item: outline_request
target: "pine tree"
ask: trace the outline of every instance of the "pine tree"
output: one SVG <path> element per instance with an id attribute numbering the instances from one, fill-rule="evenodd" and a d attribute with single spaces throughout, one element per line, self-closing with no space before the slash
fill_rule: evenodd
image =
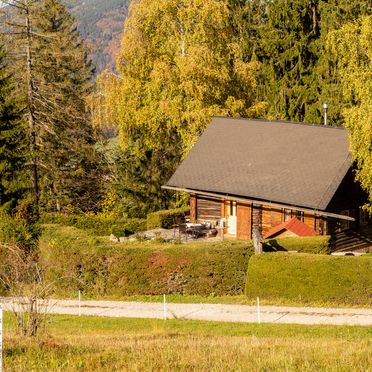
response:
<path id="1" fill-rule="evenodd" d="M 267 1 L 264 10 L 265 23 L 259 27 L 259 45 L 256 52 L 259 59 L 263 64 L 263 74 L 265 78 L 266 92 L 268 104 L 268 117 L 275 119 L 288 119 L 300 121 L 306 120 L 308 105 L 313 103 L 317 96 L 316 88 L 312 85 L 313 71 L 318 59 L 317 40 L 319 36 L 319 21 L 318 0 L 309 1 L 305 0 L 275 0 Z"/>
<path id="2" fill-rule="evenodd" d="M 93 129 L 85 107 L 85 99 L 90 92 L 93 68 L 87 57 L 87 52 L 78 35 L 73 18 L 64 6 L 56 0 L 20 0 L 15 3 L 17 14 L 15 30 L 23 30 L 11 39 L 19 51 L 26 51 L 27 60 L 23 59 L 24 53 L 20 52 L 16 68 L 21 95 L 27 96 L 27 110 L 29 121 L 31 144 L 30 148 L 35 170 L 33 174 L 35 201 L 38 205 L 40 197 L 43 208 L 60 210 L 70 204 L 79 209 L 87 210 L 97 206 L 97 199 L 100 195 L 99 186 L 99 178 L 94 147 Z M 26 67 L 26 74 L 22 73 Z"/>
<path id="3" fill-rule="evenodd" d="M 0 208 L 10 213 L 14 209 L 18 200 L 22 198 L 27 190 L 27 184 L 25 171 L 26 163 L 26 158 L 27 140 L 21 118 L 21 108 L 19 102 L 14 96 L 14 84 L 10 75 L 8 67 L 6 64 L 6 54 L 4 46 L 0 44 Z"/>
<path id="4" fill-rule="evenodd" d="M 91 93 L 94 69 L 87 57 L 87 52 L 79 37 L 73 18 L 58 0 L 43 0 L 38 5 L 36 12 L 43 16 L 34 18 L 34 28 L 46 38 L 36 40 L 35 51 L 38 57 L 35 61 L 34 68 L 39 81 L 36 96 L 47 97 L 46 106 L 48 110 L 41 111 L 39 118 L 44 124 L 39 134 L 41 157 L 44 167 L 42 183 L 43 199 L 44 204 L 53 201 L 55 206 L 58 210 L 70 203 L 83 210 L 96 209 L 100 193 L 99 171 L 96 163 L 97 159 L 94 147 L 94 134 L 86 107 L 85 99 Z"/>

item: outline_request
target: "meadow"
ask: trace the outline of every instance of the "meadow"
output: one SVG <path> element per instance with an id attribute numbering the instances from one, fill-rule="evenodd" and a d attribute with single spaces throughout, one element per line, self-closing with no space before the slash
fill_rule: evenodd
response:
<path id="1" fill-rule="evenodd" d="M 181 320 L 122 319 L 106 318 L 59 316 L 50 316 L 46 330 L 36 338 L 21 339 L 15 334 L 14 325 L 10 314 L 5 314 L 4 331 L 4 371 L 138 371 L 148 370 L 167 371 L 171 370 L 184 371 L 218 371 L 223 370 L 246 371 L 369 371 L 372 363 L 370 351 L 372 344 L 372 327 L 333 326 L 309 326 L 297 325 L 228 323 Z"/>

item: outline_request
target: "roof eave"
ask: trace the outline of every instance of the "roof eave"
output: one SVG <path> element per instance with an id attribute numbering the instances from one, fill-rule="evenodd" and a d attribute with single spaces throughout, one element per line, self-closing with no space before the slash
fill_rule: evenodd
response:
<path id="1" fill-rule="evenodd" d="M 292 209 L 304 212 L 312 213 L 316 215 L 334 218 L 351 221 L 355 221 L 355 218 L 338 214 L 332 213 L 326 211 L 313 208 L 310 208 L 293 205 L 272 201 L 255 199 L 246 197 L 226 194 L 222 194 L 186 188 L 168 185 L 164 185 L 161 189 L 197 194 L 205 196 L 213 197 L 221 199 L 227 199 L 235 201 L 247 202 L 252 204 L 270 206 L 280 208 Z"/>

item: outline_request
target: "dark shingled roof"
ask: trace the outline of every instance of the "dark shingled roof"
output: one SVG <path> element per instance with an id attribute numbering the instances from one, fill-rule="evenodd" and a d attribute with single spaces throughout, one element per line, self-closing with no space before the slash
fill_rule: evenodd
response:
<path id="1" fill-rule="evenodd" d="M 335 192 L 352 164 L 352 159 L 348 149 L 349 145 L 346 130 L 339 128 L 312 124 L 215 117 L 166 185 L 168 186 L 273 202 L 325 211 Z"/>

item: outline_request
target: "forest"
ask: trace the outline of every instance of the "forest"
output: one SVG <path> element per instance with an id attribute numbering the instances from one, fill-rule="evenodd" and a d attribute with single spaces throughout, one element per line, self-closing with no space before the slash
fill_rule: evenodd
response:
<path id="1" fill-rule="evenodd" d="M 115 68 L 115 55 L 120 45 L 121 36 L 123 31 L 123 23 L 128 11 L 129 0 L 108 0 L 104 1 L 96 0 L 66 0 L 61 1 L 76 18 L 79 33 L 89 49 L 89 53 L 98 73 L 105 68 Z"/>
<path id="2" fill-rule="evenodd" d="M 165 191 L 160 188 L 169 178 L 208 124 L 212 116 L 216 115 L 287 120 L 319 124 L 323 122 L 323 103 L 328 102 L 328 124 L 347 128 L 349 134 L 351 151 L 357 167 L 357 178 L 372 200 L 372 75 L 371 70 L 372 32 L 371 1 L 323 0 L 153 0 L 132 1 L 125 23 L 121 45 L 116 57 L 116 70 L 104 70 L 96 78 L 94 66 L 89 58 L 89 49 L 80 36 L 73 16 L 60 0 L 8 0 L 4 12 L 11 10 L 11 17 L 4 16 L 0 44 L 0 204 L 2 215 L 18 233 L 15 239 L 31 250 L 38 233 L 37 221 L 49 213 L 77 216 L 86 215 L 112 219 L 144 218 L 150 212 L 179 207 L 186 204 L 186 196 Z"/>

